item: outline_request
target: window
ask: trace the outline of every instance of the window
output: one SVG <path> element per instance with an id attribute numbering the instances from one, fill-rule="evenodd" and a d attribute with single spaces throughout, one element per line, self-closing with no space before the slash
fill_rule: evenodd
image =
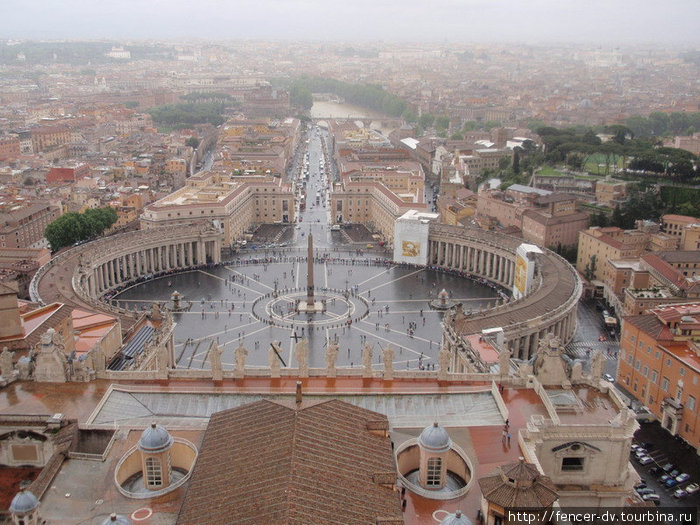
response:
<path id="1" fill-rule="evenodd" d="M 642 372 L 644 377 L 648 377 L 649 370 L 648 366 L 645 365 Z"/>
<path id="2" fill-rule="evenodd" d="M 668 378 L 664 377 L 662 379 L 661 387 L 664 391 L 668 392 L 669 382 Z"/>
<path id="3" fill-rule="evenodd" d="M 562 472 L 583 471 L 585 458 L 581 457 L 567 457 L 562 459 L 562 463 L 561 468 Z"/>
<path id="4" fill-rule="evenodd" d="M 682 376 L 686 375 L 685 374 L 685 369 L 681 367 L 679 370 L 679 374 Z"/>
<path id="5" fill-rule="evenodd" d="M 655 352 L 655 357 L 656 359 L 660 359 L 660 352 L 658 351 Z"/>
<path id="6" fill-rule="evenodd" d="M 651 374 L 651 379 L 652 383 L 657 384 L 658 379 L 658 375 L 657 371 L 652 371 Z"/>
<path id="7" fill-rule="evenodd" d="M 668 366 L 671 366 L 671 360 L 667 358 L 665 363 L 667 367 Z"/>
<path id="8" fill-rule="evenodd" d="M 694 411 L 695 409 L 696 401 L 694 397 L 693 396 L 689 396 L 687 402 L 687 406 L 690 411 Z"/>
<path id="9" fill-rule="evenodd" d="M 162 473 L 161 466 L 158 460 L 151 457 L 147 457 L 145 462 L 146 466 L 147 486 L 161 486 L 163 482 L 162 477 Z"/>
<path id="10" fill-rule="evenodd" d="M 641 366 L 641 362 L 640 360 L 636 360 L 635 365 L 635 370 L 639 370 Z"/>
<path id="11" fill-rule="evenodd" d="M 427 486 L 441 486 L 441 467 L 442 459 L 438 457 L 432 457 L 427 459 L 427 469 L 426 482 Z"/>

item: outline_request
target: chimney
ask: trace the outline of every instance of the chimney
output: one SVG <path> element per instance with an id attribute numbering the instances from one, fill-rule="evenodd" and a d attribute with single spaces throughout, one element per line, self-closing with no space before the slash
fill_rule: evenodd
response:
<path id="1" fill-rule="evenodd" d="M 296 404 L 299 405 L 302 403 L 302 383 L 301 381 L 297 381 L 296 386 Z"/>

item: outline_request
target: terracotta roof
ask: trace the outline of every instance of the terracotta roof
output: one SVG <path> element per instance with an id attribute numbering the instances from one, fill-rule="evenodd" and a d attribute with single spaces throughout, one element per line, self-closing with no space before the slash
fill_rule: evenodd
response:
<path id="1" fill-rule="evenodd" d="M 478 480 L 484 498 L 489 502 L 507 509 L 518 508 L 543 509 L 551 506 L 559 498 L 554 485 L 548 477 L 540 474 L 535 465 L 525 462 L 521 461 L 504 465 L 488 475 Z"/>
<path id="2" fill-rule="evenodd" d="M 632 325 L 657 340 L 669 340 L 673 338 L 671 331 L 667 327 L 664 323 L 660 321 L 658 316 L 654 314 L 643 314 L 641 315 L 625 317 L 623 318 L 624 322 Z"/>
<path id="3" fill-rule="evenodd" d="M 700 251 L 696 250 L 692 251 L 686 250 L 678 250 L 674 251 L 669 251 L 657 252 L 656 254 L 665 261 L 669 263 L 697 263 L 700 259 Z"/>
<path id="4" fill-rule="evenodd" d="M 655 270 L 665 279 L 671 284 L 676 286 L 682 290 L 686 288 L 689 283 L 681 273 L 662 258 L 655 254 L 647 254 L 642 257 L 642 260 Z"/>
<path id="5" fill-rule="evenodd" d="M 367 423 L 386 420 L 386 416 L 335 400 L 297 409 L 266 400 L 213 414 L 210 420 L 178 519 L 177 524 L 256 524 L 265 523 L 305 525 L 310 523 L 347 525 L 375 523 L 378 518 L 401 521 L 402 515 L 398 493 L 375 482 L 391 473 L 391 479 L 395 480 L 395 466 L 389 438 L 373 434 L 367 430 Z"/>
<path id="6" fill-rule="evenodd" d="M 682 223 L 691 224 L 695 223 L 700 220 L 694 217 L 674 214 L 668 214 L 661 217 L 662 221 L 666 222 L 670 221 Z"/>

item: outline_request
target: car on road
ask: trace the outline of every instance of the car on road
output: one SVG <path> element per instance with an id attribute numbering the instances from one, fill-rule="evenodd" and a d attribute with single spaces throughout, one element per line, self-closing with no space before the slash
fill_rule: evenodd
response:
<path id="1" fill-rule="evenodd" d="M 700 485 L 697 483 L 691 483 L 685 487 L 685 491 L 689 494 L 693 494 L 699 491 L 700 489 Z"/>
<path id="2" fill-rule="evenodd" d="M 606 381 L 611 382 L 611 383 L 615 381 L 615 379 L 611 374 L 605 373 L 603 376 L 603 377 Z"/>

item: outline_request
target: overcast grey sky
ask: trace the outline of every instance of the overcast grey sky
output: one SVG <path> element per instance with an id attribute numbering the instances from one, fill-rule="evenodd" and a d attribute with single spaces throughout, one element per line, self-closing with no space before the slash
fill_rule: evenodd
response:
<path id="1" fill-rule="evenodd" d="M 356 40 L 488 42 L 598 42 L 608 44 L 652 43 L 698 47 L 700 43 L 700 0 L 461 0 L 87 0 L 0 0 L 0 38 L 171 38 L 194 37 L 209 39 Z"/>

